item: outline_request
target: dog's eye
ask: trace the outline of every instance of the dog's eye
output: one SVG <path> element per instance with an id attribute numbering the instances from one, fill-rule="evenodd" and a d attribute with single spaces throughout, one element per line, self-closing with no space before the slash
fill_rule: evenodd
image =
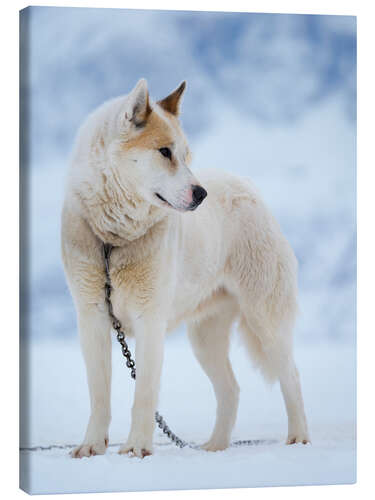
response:
<path id="1" fill-rule="evenodd" d="M 167 147 L 163 147 L 159 149 L 159 152 L 165 157 L 169 159 L 171 159 L 172 155 L 171 150 Z"/>

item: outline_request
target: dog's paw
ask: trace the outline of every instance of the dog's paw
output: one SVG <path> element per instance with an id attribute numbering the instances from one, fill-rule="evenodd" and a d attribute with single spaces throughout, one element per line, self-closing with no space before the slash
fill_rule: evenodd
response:
<path id="1" fill-rule="evenodd" d="M 229 440 L 217 439 L 212 439 L 211 437 L 211 439 L 202 445 L 201 448 L 207 451 L 213 452 L 220 451 L 224 450 L 229 447 Z"/>
<path id="2" fill-rule="evenodd" d="M 80 458 L 93 456 L 98 455 L 104 455 L 108 446 L 108 440 L 107 438 L 101 442 L 93 443 L 85 443 L 75 448 L 69 453 L 72 458 Z"/>
<path id="3" fill-rule="evenodd" d="M 147 444 L 143 442 L 139 443 L 135 443 L 129 441 L 121 447 L 119 451 L 119 454 L 128 454 L 129 456 L 141 458 L 143 459 L 144 457 L 152 455 L 152 446 L 151 444 Z"/>
<path id="4" fill-rule="evenodd" d="M 307 444 L 311 444 L 310 438 L 309 437 L 307 433 L 299 433 L 301 434 L 295 433 L 297 434 L 292 434 L 288 435 L 286 442 L 287 445 L 298 444 L 296 443 L 301 443 L 305 445 Z"/>

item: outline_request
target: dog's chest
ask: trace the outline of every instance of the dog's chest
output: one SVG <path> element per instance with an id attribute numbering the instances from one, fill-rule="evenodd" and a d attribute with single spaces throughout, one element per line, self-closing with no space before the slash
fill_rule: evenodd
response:
<path id="1" fill-rule="evenodd" d="M 151 259 L 145 258 L 138 262 L 118 265 L 112 268 L 110 274 L 113 288 L 112 297 L 114 309 L 120 312 L 125 308 L 130 309 L 141 309 L 147 305 L 152 299 L 154 294 L 156 277 L 153 265 Z"/>

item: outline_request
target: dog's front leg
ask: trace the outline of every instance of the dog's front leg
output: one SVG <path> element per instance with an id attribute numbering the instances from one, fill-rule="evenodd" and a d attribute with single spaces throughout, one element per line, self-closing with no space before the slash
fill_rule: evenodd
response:
<path id="1" fill-rule="evenodd" d="M 136 384 L 134 402 L 132 410 L 132 418 L 131 429 L 126 444 L 121 447 L 119 453 L 132 453 L 136 456 L 141 458 L 152 453 L 152 441 L 155 424 L 155 420 L 154 416 L 157 404 L 162 366 L 164 346 L 164 339 L 166 327 L 166 323 L 154 315 L 148 314 L 144 314 L 134 322 L 134 329 L 136 340 Z"/>
<path id="2" fill-rule="evenodd" d="M 86 365 L 87 375 L 90 397 L 91 413 L 83 443 L 72 451 L 71 455 L 75 458 L 87 457 L 93 455 L 104 454 L 108 445 L 108 429 L 111 417 L 110 410 L 111 360 L 111 352 L 110 323 L 109 318 L 105 310 L 100 310 L 98 305 L 91 304 L 79 305 L 77 309 L 81 346 Z"/>

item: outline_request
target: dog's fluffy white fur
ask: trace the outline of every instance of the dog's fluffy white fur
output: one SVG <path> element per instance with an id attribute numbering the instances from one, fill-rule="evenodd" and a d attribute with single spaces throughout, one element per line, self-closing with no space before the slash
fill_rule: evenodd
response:
<path id="1" fill-rule="evenodd" d="M 105 453 L 110 419 L 111 352 L 110 322 L 104 301 L 104 274 L 102 242 L 114 244 L 111 261 L 114 312 L 135 337 L 137 376 L 130 434 L 120 453 L 131 452 L 140 457 L 151 453 L 155 410 L 157 405 L 165 333 L 183 321 L 187 321 L 189 338 L 196 356 L 213 385 L 217 400 L 216 424 L 210 438 L 203 448 L 213 451 L 225 449 L 229 444 L 238 406 L 239 390 L 228 355 L 231 326 L 236 319 L 251 357 L 269 381 L 279 380 L 288 415 L 288 443 L 309 442 L 299 378 L 292 354 L 293 329 L 297 308 L 297 265 L 295 257 L 278 224 L 265 206 L 258 193 L 249 182 L 221 172 L 200 172 L 198 181 L 189 169 L 190 153 L 177 117 L 184 84 L 162 101 L 150 103 L 146 81 L 140 80 L 130 94 L 107 102 L 90 115 L 79 131 L 69 173 L 62 219 L 62 255 L 68 282 L 76 307 L 82 348 L 86 365 L 91 404 L 91 414 L 83 444 L 73 451 L 73 456 L 79 457 Z M 193 210 L 203 199 L 195 199 L 194 189 L 201 185 L 209 194 L 197 210 Z"/>

